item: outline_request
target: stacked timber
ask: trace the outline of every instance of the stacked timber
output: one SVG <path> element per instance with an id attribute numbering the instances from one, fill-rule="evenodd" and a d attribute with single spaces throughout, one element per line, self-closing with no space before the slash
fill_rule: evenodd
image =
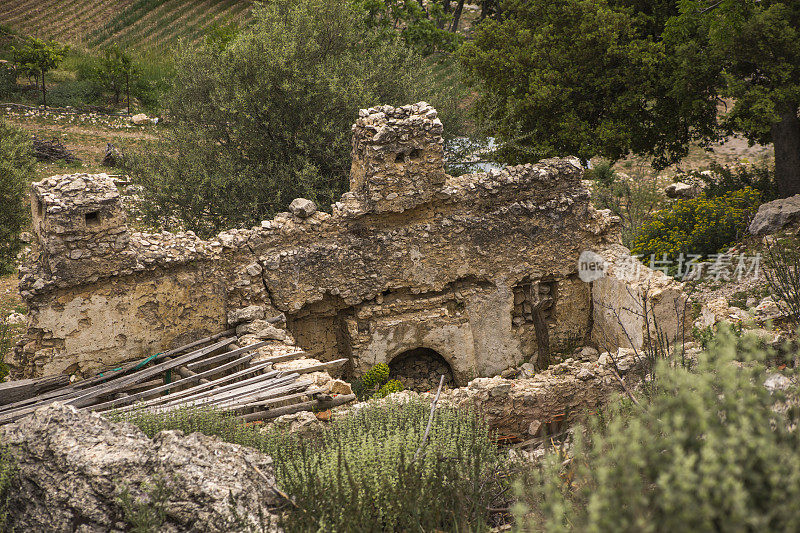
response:
<path id="1" fill-rule="evenodd" d="M 276 363 L 302 358 L 308 354 L 300 350 L 253 362 L 258 350 L 266 341 L 240 347 L 232 329 L 138 361 L 134 361 L 84 380 L 69 384 L 67 376 L 53 376 L 40 380 L 25 380 L 0 384 L 0 424 L 12 422 L 31 413 L 40 407 L 56 401 L 84 410 L 97 411 L 128 411 L 142 409 L 157 413 L 188 407 L 209 407 L 233 414 L 244 421 L 266 420 L 303 410 L 326 409 L 352 401 L 355 395 L 330 396 L 315 386 L 311 379 L 303 379 L 303 375 L 340 366 L 347 360 L 341 359 L 287 371 L 273 369 Z"/>

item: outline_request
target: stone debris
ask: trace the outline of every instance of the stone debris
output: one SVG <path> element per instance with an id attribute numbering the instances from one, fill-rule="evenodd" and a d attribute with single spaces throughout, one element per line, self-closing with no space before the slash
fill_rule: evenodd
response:
<path id="1" fill-rule="evenodd" d="M 313 201 L 303 198 L 296 198 L 289 204 L 289 210 L 296 216 L 300 218 L 305 219 L 314 214 L 317 210 L 317 206 Z"/>
<path id="2" fill-rule="evenodd" d="M 139 429 L 128 423 L 114 423 L 95 413 L 79 412 L 72 407 L 54 403 L 15 423 L 0 427 L 0 440 L 9 445 L 18 470 L 17 483 L 9 495 L 9 528 L 14 531 L 51 531 L 55 532 L 90 531 L 129 531 L 118 498 L 125 486 L 135 500 L 146 501 L 155 483 L 163 483 L 166 490 L 165 523 L 159 531 L 189 531 L 228 532 L 236 525 L 230 506 L 233 500 L 236 514 L 255 530 L 260 530 L 259 510 L 269 520 L 271 507 L 281 504 L 270 458 L 250 448 L 228 443 L 197 433 L 185 435 L 178 431 L 165 431 L 150 439 Z M 268 531 L 277 531 L 277 527 L 266 524 Z"/>
<path id="3" fill-rule="evenodd" d="M 749 233 L 753 235 L 767 235 L 775 233 L 793 224 L 800 219 L 800 194 L 787 198 L 778 199 L 762 204 L 759 208 L 748 228 Z"/>
<path id="4" fill-rule="evenodd" d="M 132 116 L 130 118 L 131 123 L 138 125 L 143 125 L 151 122 L 150 118 L 144 113 L 140 113 Z"/>
<path id="5" fill-rule="evenodd" d="M 698 197 L 702 192 L 702 188 L 694 184 L 690 184 L 679 182 L 668 185 L 664 190 L 665 194 L 670 198 L 685 199 L 690 199 Z"/>

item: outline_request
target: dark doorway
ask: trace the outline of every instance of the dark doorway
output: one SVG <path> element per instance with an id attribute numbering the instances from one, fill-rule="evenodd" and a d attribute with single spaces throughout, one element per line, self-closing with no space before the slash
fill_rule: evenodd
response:
<path id="1" fill-rule="evenodd" d="M 405 388 L 419 392 L 423 392 L 437 389 L 441 375 L 445 375 L 445 386 L 454 387 L 455 383 L 451 367 L 439 353 L 431 349 L 425 348 L 416 348 L 401 353 L 389 363 L 390 371 L 390 379 L 396 379 L 402 382 Z"/>

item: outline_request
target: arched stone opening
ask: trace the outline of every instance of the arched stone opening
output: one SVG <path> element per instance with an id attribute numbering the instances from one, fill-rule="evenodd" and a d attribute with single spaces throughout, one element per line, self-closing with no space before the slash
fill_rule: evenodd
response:
<path id="1" fill-rule="evenodd" d="M 445 376 L 445 386 L 454 387 L 455 381 L 452 369 L 449 363 L 436 351 L 428 348 L 417 348 L 401 352 L 389 362 L 390 374 L 390 379 L 396 379 L 402 382 L 405 388 L 419 392 L 423 392 L 437 389 L 441 374 Z"/>

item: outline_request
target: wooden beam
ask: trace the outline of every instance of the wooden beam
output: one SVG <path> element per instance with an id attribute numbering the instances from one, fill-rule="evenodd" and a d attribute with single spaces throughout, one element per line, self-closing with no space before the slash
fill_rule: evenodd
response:
<path id="1" fill-rule="evenodd" d="M 268 341 L 262 341 L 250 345 L 234 349 L 230 351 L 211 357 L 190 363 L 185 366 L 190 370 L 195 371 L 200 368 L 225 360 L 231 359 L 240 355 L 240 354 L 249 352 L 267 344 Z"/>
<path id="2" fill-rule="evenodd" d="M 146 396 L 162 392 L 166 390 L 201 380 L 205 376 L 225 369 L 221 367 L 231 368 L 240 364 L 248 362 L 253 357 L 252 353 L 220 367 L 202 373 L 194 374 L 185 378 L 144 391 L 136 394 L 132 394 L 123 398 L 116 399 L 103 403 L 91 406 L 89 410 L 101 410 L 110 409 L 120 405 L 132 403 Z"/>
<path id="3" fill-rule="evenodd" d="M 238 416 L 237 419 L 247 422 L 259 420 L 270 420 L 286 414 L 293 414 L 302 411 L 309 411 L 313 409 L 326 410 L 352 401 L 357 398 L 353 393 L 348 395 L 339 395 L 327 401 L 319 401 L 315 400 L 301 403 L 289 406 L 276 408 Z"/>
<path id="4" fill-rule="evenodd" d="M 111 379 L 123 374 L 135 368 L 143 360 L 138 360 L 122 366 L 117 370 L 108 371 L 103 373 L 103 376 L 96 376 L 79 381 L 73 384 L 73 387 L 77 389 L 83 389 Z M 229 335 L 235 335 L 235 329 L 230 329 L 220 333 L 216 334 L 173 349 L 157 355 L 152 362 L 157 362 L 163 359 L 177 355 L 185 351 L 210 342 L 214 342 Z"/>
<path id="5" fill-rule="evenodd" d="M 4 405 L 30 399 L 42 393 L 63 387 L 69 384 L 69 376 L 65 374 L 60 374 L 37 379 L 25 379 L 0 383 L 0 405 Z"/>
<path id="6" fill-rule="evenodd" d="M 198 385 L 194 387 L 152 400 L 127 407 L 122 409 L 123 411 L 131 409 L 142 408 L 148 407 L 169 402 L 174 402 L 179 398 L 185 398 L 199 392 L 208 390 L 227 382 L 237 379 L 242 376 L 263 370 L 270 365 L 267 363 L 259 363 L 259 364 L 245 369 L 202 385 Z M 279 371 L 272 371 L 262 376 L 277 376 Z"/>
<path id="7" fill-rule="evenodd" d="M 15 420 L 32 412 L 41 406 L 57 400 L 79 408 L 96 403 L 95 399 L 100 396 L 117 391 L 129 385 L 142 382 L 163 372 L 204 356 L 235 341 L 235 338 L 220 341 L 210 346 L 178 357 L 172 360 L 157 364 L 151 367 L 126 376 L 122 376 L 108 383 L 102 383 L 89 388 L 72 392 L 64 396 L 29 405 L 25 407 L 6 410 L 0 413 L 0 424 Z"/>

